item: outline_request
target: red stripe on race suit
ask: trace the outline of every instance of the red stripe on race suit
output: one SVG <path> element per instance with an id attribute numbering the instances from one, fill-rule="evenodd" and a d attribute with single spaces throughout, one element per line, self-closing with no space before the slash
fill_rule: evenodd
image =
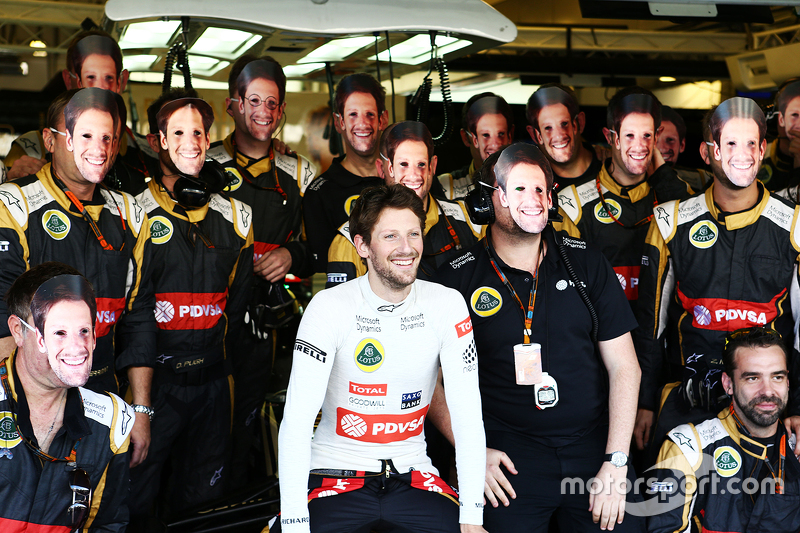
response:
<path id="1" fill-rule="evenodd" d="M 764 303 L 710 298 L 704 298 L 692 299 L 683 294 L 678 285 L 677 292 L 681 304 L 687 313 L 693 316 L 692 323 L 695 328 L 718 331 L 733 331 L 737 329 L 756 326 L 764 326 L 777 318 L 778 314 L 776 302 L 786 294 L 787 289 L 782 290 L 769 301 Z"/>
<path id="2" fill-rule="evenodd" d="M 640 270 L 640 266 L 627 266 L 613 267 L 622 288 L 628 300 L 633 301 L 638 300 L 638 290 Z"/>
<path id="3" fill-rule="evenodd" d="M 315 498 L 319 498 L 332 496 L 360 489 L 364 486 L 365 482 L 364 478 L 323 478 L 321 486 L 311 491 L 308 497 L 309 501 Z M 357 472 L 358 475 L 364 475 L 364 472 Z"/>
<path id="4" fill-rule="evenodd" d="M 97 313 L 96 314 L 96 334 L 98 338 L 102 337 L 110 333 L 111 329 L 115 324 L 125 309 L 125 298 L 102 298 L 98 297 L 96 300 Z"/>
<path id="5" fill-rule="evenodd" d="M 0 530 L 4 533 L 70 533 L 71 529 L 66 526 L 46 525 L 34 524 L 32 523 L 4 518 L 0 518 Z"/>
<path id="6" fill-rule="evenodd" d="M 378 443 L 385 443 L 402 441 L 414 436 L 421 434 L 428 406 L 408 414 L 394 415 L 385 414 L 373 415 L 353 412 L 343 408 L 337 408 L 337 426 L 336 431 L 337 435 L 363 442 Z"/>
<path id="7" fill-rule="evenodd" d="M 418 471 L 415 470 L 411 472 L 412 476 L 411 486 L 418 489 L 447 494 L 458 500 L 458 495 L 444 480 L 432 473 Z"/>
<path id="8" fill-rule="evenodd" d="M 222 293 L 156 293 L 156 301 L 155 316 L 158 327 L 165 330 L 199 330 L 213 328 L 219 321 L 225 310 L 227 299 L 227 290 Z"/>
<path id="9" fill-rule="evenodd" d="M 256 262 L 266 253 L 279 247 L 279 245 L 275 244 L 260 242 L 256 241 L 254 244 L 254 262 Z"/>

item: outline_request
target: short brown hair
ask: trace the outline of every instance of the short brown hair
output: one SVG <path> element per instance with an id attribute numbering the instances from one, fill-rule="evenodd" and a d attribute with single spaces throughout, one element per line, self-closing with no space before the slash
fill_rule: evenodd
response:
<path id="1" fill-rule="evenodd" d="M 114 61 L 118 78 L 123 68 L 123 62 L 121 50 L 118 44 L 107 32 L 97 29 L 83 31 L 73 39 L 67 51 L 67 56 L 66 61 L 68 70 L 80 78 L 81 74 L 82 65 L 85 59 L 91 54 L 86 52 L 96 53 L 110 56 Z M 90 39 L 91 44 L 96 47 L 92 51 L 87 50 L 87 43 L 80 44 L 86 37 L 102 37 L 104 39 Z"/>
<path id="2" fill-rule="evenodd" d="M 366 73 L 354 73 L 342 78 L 336 88 L 334 101 L 335 107 L 335 112 L 341 116 L 344 112 L 344 108 L 346 101 L 350 95 L 357 92 L 369 94 L 373 97 L 376 103 L 377 109 L 379 115 L 383 114 L 385 110 L 385 100 L 386 92 L 384 87 L 372 76 Z"/>
<path id="3" fill-rule="evenodd" d="M 259 78 L 267 79 L 272 81 L 276 84 L 279 91 L 279 104 L 284 103 L 286 88 L 286 77 L 280 64 L 276 60 L 269 56 L 265 56 L 247 62 L 242 65 L 235 81 L 239 99 L 246 98 L 245 92 L 252 81 Z"/>
<path id="4" fill-rule="evenodd" d="M 421 230 L 424 234 L 426 215 L 422 201 L 411 189 L 399 184 L 366 188 L 352 204 L 349 222 L 349 229 L 351 236 L 360 235 L 366 244 L 370 245 L 372 232 L 383 211 L 388 208 L 397 209 L 409 209 L 419 218 Z"/>
<path id="5" fill-rule="evenodd" d="M 48 109 L 46 127 L 56 129 L 58 129 L 58 125 L 61 120 L 64 120 L 64 110 L 71 99 L 80 89 L 71 89 L 61 93 L 53 100 Z"/>
<path id="6" fill-rule="evenodd" d="M 39 264 L 33 267 L 18 277 L 6 293 L 5 298 L 9 313 L 25 320 L 32 314 L 31 301 L 38 288 L 46 282 L 55 277 L 63 275 L 80 275 L 79 271 L 72 267 L 63 263 L 53 261 Z M 96 311 L 92 310 L 92 316 L 96 318 Z"/>
<path id="7" fill-rule="evenodd" d="M 414 121 L 404 121 L 392 125 L 391 130 L 387 128 L 384 132 L 381 141 L 381 153 L 392 163 L 397 149 L 403 142 L 410 141 L 421 142 L 425 144 L 428 152 L 428 161 L 430 161 L 434 154 L 434 146 L 432 136 L 429 130 L 423 123 Z"/>
<path id="8" fill-rule="evenodd" d="M 500 114 L 505 118 L 507 130 L 510 130 L 514 125 L 514 120 L 513 111 L 509 104 L 502 97 L 495 95 L 488 95 L 474 101 L 470 106 L 466 114 L 466 130 L 476 136 L 477 122 L 486 114 Z"/>
<path id="9" fill-rule="evenodd" d="M 107 113 L 112 117 L 115 137 L 119 130 L 120 121 L 119 112 L 119 106 L 116 93 L 103 89 L 92 87 L 80 89 L 72 96 L 64 109 L 65 122 L 65 126 L 70 135 L 74 133 L 74 128 L 80 116 L 87 110 L 92 109 Z"/>
<path id="10" fill-rule="evenodd" d="M 657 131 L 660 126 L 662 118 L 662 105 L 652 92 L 637 86 L 633 86 L 620 89 L 610 100 L 607 107 L 607 128 L 618 133 L 622 122 L 626 116 L 632 113 L 637 113 L 648 114 L 652 116 L 654 123 L 654 130 Z"/>
<path id="11" fill-rule="evenodd" d="M 526 117 L 529 124 L 539 132 L 538 116 L 540 112 L 544 107 L 558 103 L 563 104 L 567 109 L 571 120 L 574 120 L 580 111 L 578 103 L 574 93 L 570 87 L 557 83 L 548 83 L 541 86 L 530 96 L 526 105 Z"/>
<path id="12" fill-rule="evenodd" d="M 497 184 L 505 193 L 508 176 L 513 168 L 520 164 L 527 164 L 539 167 L 544 174 L 548 191 L 552 189 L 554 180 L 552 170 L 548 161 L 537 146 L 524 142 L 518 142 L 507 146 L 491 155 L 485 160 L 480 172 L 481 181 L 490 185 Z"/>
<path id="13" fill-rule="evenodd" d="M 737 97 L 732 97 L 719 104 L 713 113 L 709 121 L 709 128 L 714 141 L 719 145 L 721 133 L 724 126 L 731 118 L 741 118 L 753 120 L 757 125 L 759 132 L 759 143 L 765 139 L 766 131 L 766 118 L 763 112 L 756 102 L 749 98 Z"/>

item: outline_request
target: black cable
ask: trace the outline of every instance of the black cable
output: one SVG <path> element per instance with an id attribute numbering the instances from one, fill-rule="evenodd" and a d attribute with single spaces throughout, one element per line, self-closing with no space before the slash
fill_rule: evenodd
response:
<path id="1" fill-rule="evenodd" d="M 393 70 L 393 65 L 391 51 L 391 47 L 388 29 L 385 33 L 388 56 L 389 71 L 392 91 L 392 123 L 396 123 L 395 102 L 395 90 Z"/>
<path id="2" fill-rule="evenodd" d="M 376 58 L 375 65 L 378 83 L 381 83 L 380 61 L 379 58 L 379 32 L 374 32 L 375 42 L 375 52 Z"/>
<path id="3" fill-rule="evenodd" d="M 597 339 L 599 327 L 599 322 L 596 311 L 589 297 L 585 287 L 581 281 L 577 276 L 568 257 L 563 245 L 559 241 L 559 236 L 555 233 L 554 238 L 556 246 L 571 280 L 574 285 L 580 297 L 586 306 L 591 318 L 592 324 L 591 338 L 594 344 L 597 344 Z M 551 231 L 556 231 L 551 229 Z"/>

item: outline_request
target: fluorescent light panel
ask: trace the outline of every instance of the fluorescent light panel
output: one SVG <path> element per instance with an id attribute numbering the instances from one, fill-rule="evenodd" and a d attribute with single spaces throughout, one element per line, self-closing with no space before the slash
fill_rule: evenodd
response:
<path id="1" fill-rule="evenodd" d="M 155 83 L 160 84 L 163 82 L 163 73 L 155 72 L 134 72 L 130 74 L 129 80 L 133 82 Z M 192 81 L 193 88 L 198 89 L 215 89 L 227 91 L 229 85 L 225 82 L 193 78 Z M 172 83 L 172 87 L 183 87 L 183 76 L 173 74 Z"/>
<path id="2" fill-rule="evenodd" d="M 127 26 L 120 37 L 119 44 L 121 49 L 150 48 L 167 48 L 173 36 L 180 25 L 180 21 L 151 21 L 147 22 L 134 23 Z"/>
<path id="3" fill-rule="evenodd" d="M 153 54 L 143 55 L 127 55 L 123 56 L 123 68 L 127 69 L 129 72 L 140 71 L 149 71 L 158 58 L 158 55 Z"/>
<path id="4" fill-rule="evenodd" d="M 431 52 L 429 35 L 419 34 L 403 42 L 394 45 L 390 48 L 392 61 L 403 64 L 416 65 L 428 60 Z M 437 35 L 435 41 L 441 55 L 447 54 L 473 44 L 469 41 L 445 36 Z M 383 51 L 378 54 L 377 58 L 381 61 L 389 61 L 389 51 Z M 367 59 L 373 61 L 376 59 L 375 54 Z"/>
<path id="5" fill-rule="evenodd" d="M 329 62 L 335 62 L 344 60 L 349 56 L 367 46 L 375 43 L 375 37 L 363 36 L 332 40 L 315 49 L 303 58 L 298 61 L 298 63 Z"/>
<path id="6" fill-rule="evenodd" d="M 210 77 L 230 65 L 230 61 L 221 60 L 211 57 L 189 54 L 188 59 L 191 71 L 193 75 L 197 75 Z"/>
<path id="7" fill-rule="evenodd" d="M 283 68 L 284 73 L 288 78 L 301 77 L 306 75 L 312 72 L 320 69 L 325 67 L 325 63 L 304 63 L 306 64 L 294 65 L 289 65 Z"/>
<path id="8" fill-rule="evenodd" d="M 189 50 L 190 53 L 195 54 L 209 55 L 229 60 L 235 60 L 263 38 L 261 35 L 256 35 L 252 33 L 236 30 L 212 27 L 208 27 Z"/>

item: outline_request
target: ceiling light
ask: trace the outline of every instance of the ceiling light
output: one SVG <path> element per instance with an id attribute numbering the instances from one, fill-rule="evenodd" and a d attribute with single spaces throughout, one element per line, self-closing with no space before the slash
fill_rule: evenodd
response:
<path id="1" fill-rule="evenodd" d="M 221 60 L 211 57 L 189 54 L 188 59 L 191 71 L 193 75 L 197 75 L 210 77 L 230 65 L 230 61 Z"/>
<path id="2" fill-rule="evenodd" d="M 660 78 L 659 76 L 659 81 L 667 83 L 674 82 L 676 81 L 676 78 L 671 76 L 661 76 Z"/>
<path id="3" fill-rule="evenodd" d="M 208 27 L 192 46 L 189 50 L 190 53 L 208 55 L 214 56 L 230 60 L 234 60 L 241 56 L 262 39 L 262 35 L 256 35 L 252 33 L 238 30 L 227 29 L 212 27 Z"/>
<path id="4" fill-rule="evenodd" d="M 335 62 L 344 60 L 349 56 L 367 46 L 375 43 L 375 37 L 363 36 L 333 40 L 320 46 L 298 61 L 298 63 L 325 62 Z"/>
<path id="5" fill-rule="evenodd" d="M 178 21 L 152 21 L 129 24 L 123 31 L 119 40 L 119 45 L 121 49 L 151 48 L 168 48 L 169 44 L 181 23 Z"/>
<path id="6" fill-rule="evenodd" d="M 325 67 L 325 63 L 306 63 L 299 65 L 290 65 L 283 67 L 283 71 L 287 78 L 299 77 L 303 77 L 311 72 L 321 69 Z"/>
<path id="7" fill-rule="evenodd" d="M 419 34 L 405 41 L 392 46 L 389 50 L 391 54 L 392 61 L 394 62 L 412 65 L 417 65 L 429 59 L 431 51 L 429 35 Z M 470 41 L 440 35 L 436 35 L 436 43 L 440 56 L 456 51 L 472 44 Z M 386 50 L 378 54 L 377 58 L 381 61 L 389 61 L 389 54 Z M 373 61 L 376 59 L 375 54 L 367 59 Z"/>
<path id="8" fill-rule="evenodd" d="M 32 40 L 28 45 L 32 48 L 45 48 L 47 47 L 46 43 L 40 40 Z"/>
<path id="9" fill-rule="evenodd" d="M 160 84 L 163 82 L 163 73 L 157 72 L 134 72 L 129 75 L 129 80 L 133 82 L 138 82 Z M 228 90 L 228 86 L 227 82 L 199 79 L 192 78 L 192 87 L 196 89 L 209 89 Z M 173 75 L 172 80 L 172 87 L 184 87 L 184 82 L 183 77 Z"/>
<path id="10" fill-rule="evenodd" d="M 140 71 L 149 71 L 158 58 L 158 55 L 153 54 L 151 55 L 127 55 L 123 56 L 123 68 L 127 69 L 129 72 Z"/>

